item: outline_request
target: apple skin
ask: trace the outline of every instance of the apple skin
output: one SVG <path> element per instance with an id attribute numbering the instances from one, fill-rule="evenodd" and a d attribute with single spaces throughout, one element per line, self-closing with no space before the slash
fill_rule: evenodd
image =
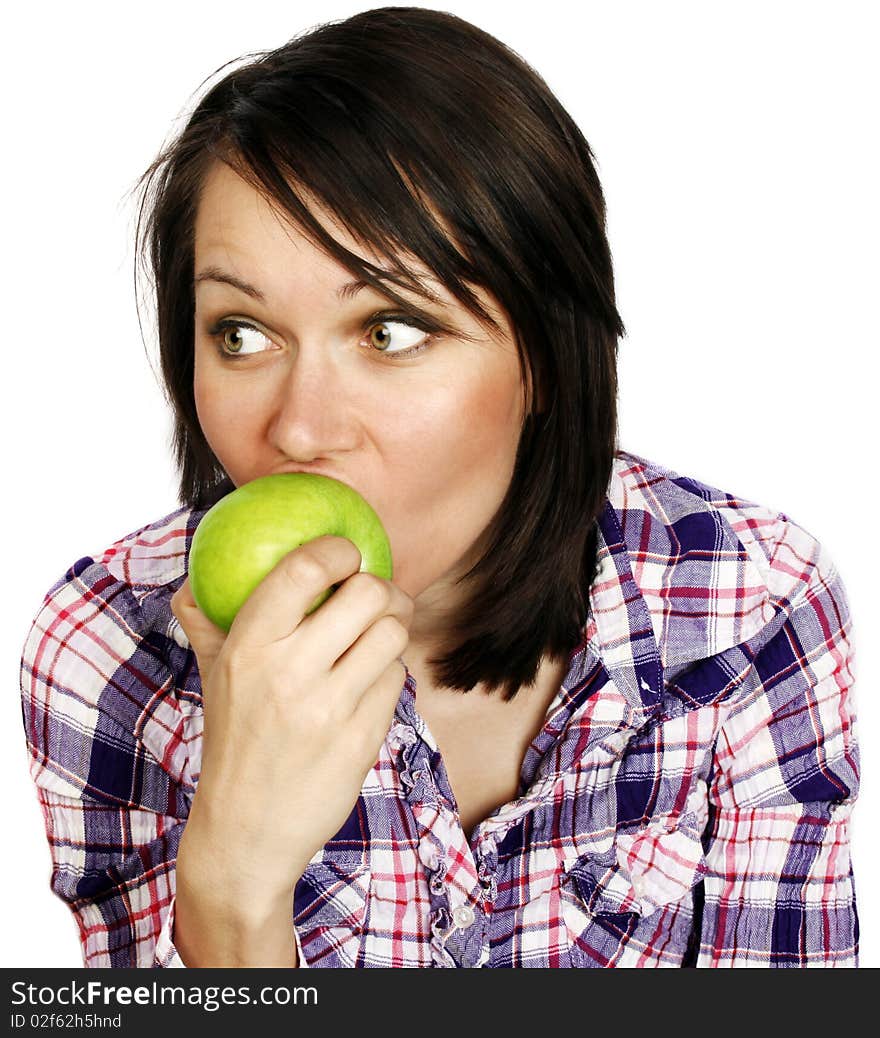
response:
<path id="1" fill-rule="evenodd" d="M 222 629 L 228 631 L 242 604 L 285 554 L 322 535 L 333 535 L 350 539 L 362 554 L 361 569 L 389 581 L 392 577 L 392 555 L 387 535 L 374 509 L 351 487 L 330 477 L 308 473 L 279 473 L 260 477 L 240 486 L 215 504 L 202 518 L 192 539 L 189 558 L 189 580 L 194 600 L 203 614 Z M 305 612 L 308 616 L 333 594 L 335 586 L 320 593 Z"/>

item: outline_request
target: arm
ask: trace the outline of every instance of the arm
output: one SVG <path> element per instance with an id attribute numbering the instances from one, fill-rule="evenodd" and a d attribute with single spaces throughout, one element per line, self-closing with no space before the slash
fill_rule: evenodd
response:
<path id="1" fill-rule="evenodd" d="M 194 790 L 190 754 L 201 730 L 198 677 L 193 677 L 191 657 L 163 631 L 148 623 L 131 589 L 101 565 L 83 558 L 50 591 L 28 634 L 21 661 L 22 708 L 31 766 L 52 857 L 51 889 L 71 908 L 79 928 L 85 967 L 181 967 L 185 965 L 174 944 L 176 861 Z"/>
<path id="2" fill-rule="evenodd" d="M 187 718 L 180 705 L 162 633 L 149 629 L 132 588 L 88 557 L 77 562 L 49 592 L 29 631 L 21 659 L 22 710 L 30 763 L 52 856 L 51 889 L 70 906 L 79 927 L 85 966 L 140 967 L 156 965 L 157 944 L 169 917 L 174 891 L 174 863 L 191 793 L 185 735 Z"/>
<path id="3" fill-rule="evenodd" d="M 183 965 L 170 939 L 174 893 L 174 857 L 184 822 L 157 813 L 128 807 L 115 808 L 82 798 L 61 796 L 38 786 L 37 791 L 52 855 L 51 890 L 69 905 L 78 924 L 85 967 L 117 968 Z"/>
<path id="4" fill-rule="evenodd" d="M 848 597 L 833 564 L 818 545 L 807 577 L 790 599 L 781 597 L 778 613 L 760 636 L 721 655 L 722 667 L 739 687 L 717 737 L 709 789 L 710 817 L 704 842 L 707 866 L 698 966 L 809 967 L 856 967 L 858 959 L 858 923 L 849 848 L 849 822 L 858 790 L 859 766 L 852 687 L 854 655 Z M 777 577 L 794 570 L 791 557 L 780 551 L 773 560 Z"/>
<path id="5" fill-rule="evenodd" d="M 198 959 L 183 958 L 175 944 L 176 886 L 175 858 L 185 822 L 153 812 L 126 807 L 111 807 L 81 798 L 64 797 L 36 787 L 52 855 L 51 889 L 70 906 L 78 924 L 85 967 L 185 967 L 188 963 L 199 965 Z M 284 928 L 288 936 L 292 928 L 288 923 Z M 291 965 L 298 964 L 295 951 Z M 299 965 L 306 961 L 299 955 Z"/>
<path id="6" fill-rule="evenodd" d="M 299 948 L 299 938 L 293 925 L 293 893 L 277 897 L 267 893 L 258 878 L 249 879 L 236 869 L 234 879 L 226 872 L 217 873 L 213 864 L 224 857 L 225 847 L 212 846 L 209 833 L 204 833 L 198 825 L 199 811 L 193 811 L 178 850 L 176 876 L 176 895 L 171 935 L 180 955 L 189 966 L 213 966 L 230 967 L 259 966 L 289 968 L 307 964 Z"/>

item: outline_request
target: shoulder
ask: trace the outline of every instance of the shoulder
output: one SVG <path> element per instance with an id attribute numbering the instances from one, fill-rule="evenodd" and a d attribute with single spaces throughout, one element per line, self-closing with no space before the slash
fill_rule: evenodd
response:
<path id="1" fill-rule="evenodd" d="M 115 627 L 131 635 L 146 636 L 151 630 L 173 637 L 173 616 L 170 611 L 170 599 L 185 577 L 191 540 L 203 512 L 182 508 L 125 535 L 98 551 L 82 557 L 72 563 L 46 594 L 41 611 L 43 618 L 63 622 L 74 619 L 86 627 Z"/>
<path id="2" fill-rule="evenodd" d="M 83 573 L 97 566 L 103 569 L 110 577 L 126 586 L 139 604 L 143 604 L 165 587 L 175 582 L 180 583 L 185 575 L 189 548 L 193 533 L 203 513 L 187 508 L 181 508 L 122 537 L 100 550 L 76 561 L 56 584 L 50 594 L 63 585 L 81 577 Z"/>
<path id="3" fill-rule="evenodd" d="M 615 456 L 608 498 L 636 585 L 647 606 L 664 664 L 673 672 L 697 659 L 711 656 L 746 641 L 790 614 L 804 597 L 834 584 L 839 602 L 847 606 L 836 568 L 825 547 L 806 529 L 783 512 L 755 502 L 732 491 L 719 488 L 622 449 Z"/>
<path id="4" fill-rule="evenodd" d="M 21 659 L 21 685 L 23 712 L 35 779 L 60 794 L 126 798 L 124 786 L 132 781 L 131 770 L 145 753 L 162 767 L 157 770 L 156 797 L 167 796 L 167 771 L 181 776 L 185 755 L 182 739 L 182 720 L 196 698 L 191 651 L 170 609 L 170 599 L 185 577 L 190 542 L 202 513 L 183 507 L 72 563 L 46 594 L 28 632 Z M 100 745 L 99 766 L 95 750 Z"/>

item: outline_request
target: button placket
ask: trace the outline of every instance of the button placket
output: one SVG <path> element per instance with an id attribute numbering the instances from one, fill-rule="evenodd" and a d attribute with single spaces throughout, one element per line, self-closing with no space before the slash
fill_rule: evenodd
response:
<path id="1" fill-rule="evenodd" d="M 480 840 L 476 853 L 478 877 L 482 891 L 481 895 L 483 902 L 491 908 L 497 898 L 497 867 L 498 863 L 497 846 L 493 836 L 483 836 Z"/>
<path id="2" fill-rule="evenodd" d="M 433 958 L 435 965 L 442 968 L 455 968 L 457 964 L 445 946 L 447 941 L 456 930 L 455 924 L 451 921 L 449 913 L 445 906 L 441 906 L 432 913 L 431 929 L 432 935 L 430 944 Z"/>
<path id="3" fill-rule="evenodd" d="M 405 798 L 412 808 L 414 818 L 419 829 L 418 856 L 427 874 L 431 932 L 430 947 L 434 965 L 445 968 L 455 968 L 458 964 L 446 949 L 446 943 L 458 927 L 451 915 L 447 882 L 448 863 L 447 849 L 434 830 L 438 819 L 444 811 L 432 783 L 426 779 L 427 763 L 421 756 L 427 748 L 421 739 L 403 749 L 401 764 L 401 777 L 408 790 Z M 414 769 L 417 760 L 420 766 Z"/>
<path id="4" fill-rule="evenodd" d="M 451 804 L 436 785 L 436 768 L 443 767 L 423 737 L 411 727 L 397 724 L 392 733 L 392 747 L 398 751 L 398 769 L 402 794 L 411 808 L 419 832 L 417 853 L 426 873 L 430 911 L 430 949 L 434 965 L 444 968 L 471 967 L 482 964 L 488 957 L 487 922 L 478 908 L 484 897 L 482 886 L 475 883 L 477 862 L 473 858 Z M 472 861 L 472 868 L 456 866 L 454 889 L 450 887 L 448 874 L 453 860 L 449 855 L 460 855 Z M 451 896 L 457 900 L 463 896 L 466 900 L 452 907 Z M 466 879 L 469 895 L 463 888 L 462 879 Z M 486 848 L 494 851 L 494 845 L 489 841 Z M 474 927 L 479 918 L 481 925 Z"/>
<path id="5" fill-rule="evenodd" d="M 471 904 L 463 903 L 453 909 L 451 921 L 452 926 L 444 941 L 444 951 L 451 956 L 460 968 L 479 968 L 488 962 L 490 952 L 488 934 L 489 921 L 483 913 L 477 913 Z"/>
<path id="6" fill-rule="evenodd" d="M 467 904 L 462 904 L 453 909 L 452 915 L 452 919 L 456 927 L 460 930 L 464 930 L 473 925 L 475 918 L 475 914 L 473 908 Z"/>
<path id="7" fill-rule="evenodd" d="M 473 966 L 483 955 L 483 934 L 474 932 L 472 928 L 477 919 L 477 914 L 473 905 L 468 902 L 463 902 L 453 907 L 450 902 L 450 889 L 447 882 L 448 860 L 436 836 L 427 830 L 420 841 L 418 855 L 428 873 L 429 896 L 431 907 L 431 949 L 435 965 L 443 967 Z"/>

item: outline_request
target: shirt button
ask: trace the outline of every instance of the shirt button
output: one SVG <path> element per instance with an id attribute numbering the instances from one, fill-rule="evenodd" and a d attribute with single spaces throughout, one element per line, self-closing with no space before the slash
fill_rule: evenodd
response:
<path id="1" fill-rule="evenodd" d="M 453 921 L 458 928 L 464 930 L 473 924 L 475 917 L 472 907 L 468 905 L 460 905 L 453 910 L 452 915 Z"/>

